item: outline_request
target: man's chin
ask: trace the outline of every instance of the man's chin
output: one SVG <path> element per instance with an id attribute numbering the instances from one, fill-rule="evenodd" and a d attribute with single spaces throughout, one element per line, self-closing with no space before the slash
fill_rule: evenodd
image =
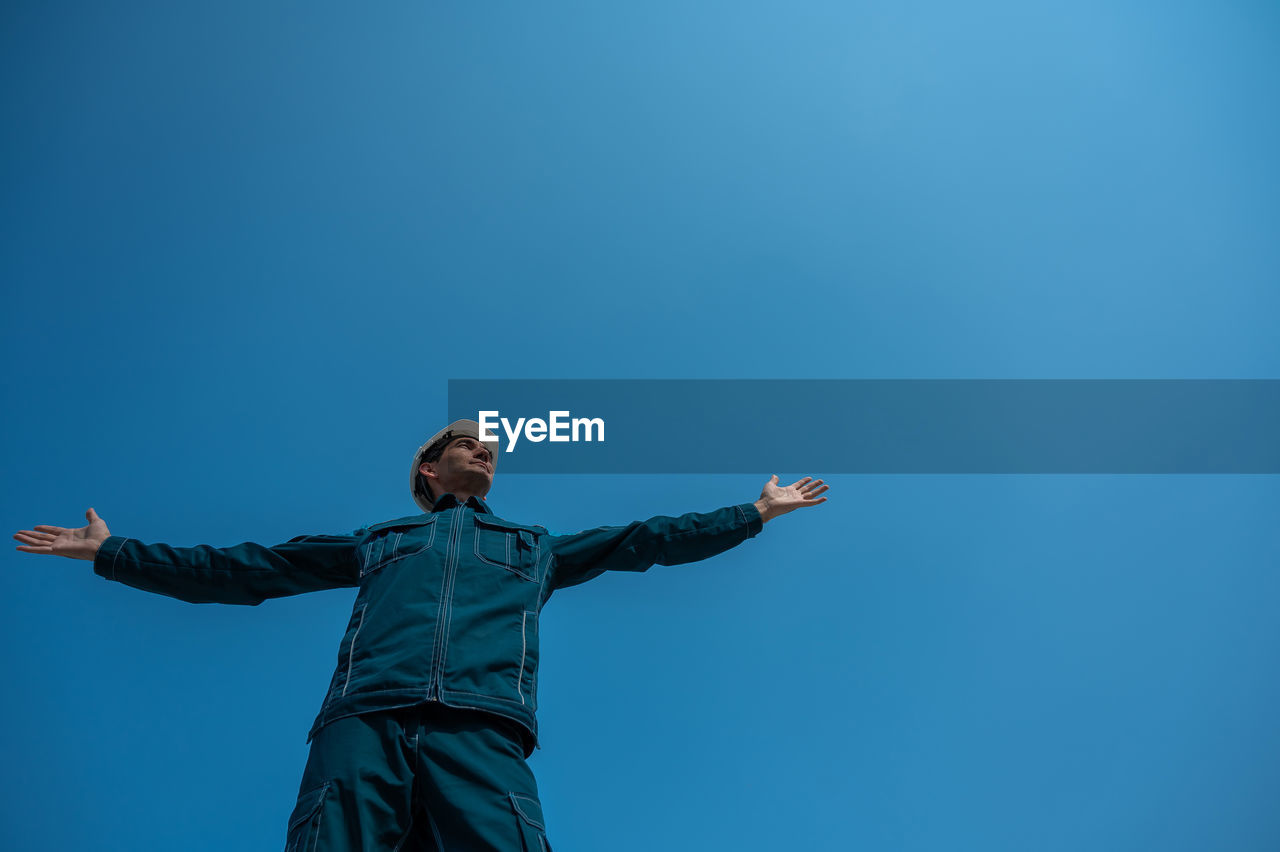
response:
<path id="1" fill-rule="evenodd" d="M 493 479 L 492 474 L 477 465 L 473 470 L 469 470 L 466 478 L 466 482 L 469 491 L 483 496 L 491 487 Z"/>

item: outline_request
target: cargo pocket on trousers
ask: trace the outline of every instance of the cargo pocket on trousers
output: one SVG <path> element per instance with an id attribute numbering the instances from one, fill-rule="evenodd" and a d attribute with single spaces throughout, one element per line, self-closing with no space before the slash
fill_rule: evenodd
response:
<path id="1" fill-rule="evenodd" d="M 552 852 L 545 833 L 543 814 L 538 799 L 514 793 L 508 793 L 515 813 L 523 842 L 523 852 Z"/>
<path id="2" fill-rule="evenodd" d="M 322 809 L 330 784 L 327 782 L 319 787 L 300 794 L 288 824 L 285 852 L 311 852 L 315 848 L 322 815 Z"/>

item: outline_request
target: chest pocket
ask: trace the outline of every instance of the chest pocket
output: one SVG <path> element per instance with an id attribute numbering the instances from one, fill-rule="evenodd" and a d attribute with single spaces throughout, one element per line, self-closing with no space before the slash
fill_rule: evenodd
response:
<path id="1" fill-rule="evenodd" d="M 360 566 L 360 577 L 363 578 L 399 560 L 417 555 L 435 546 L 437 520 L 435 516 L 402 519 L 387 522 L 369 527 L 367 534 L 358 547 Z"/>
<path id="2" fill-rule="evenodd" d="M 535 582 L 540 546 L 539 528 L 527 527 L 478 513 L 475 516 L 475 556 L 482 562 L 505 569 L 528 581 Z"/>

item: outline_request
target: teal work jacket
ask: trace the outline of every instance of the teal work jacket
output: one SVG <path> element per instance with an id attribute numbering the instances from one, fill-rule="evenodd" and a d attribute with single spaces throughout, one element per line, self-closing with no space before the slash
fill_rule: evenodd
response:
<path id="1" fill-rule="evenodd" d="M 516 722 L 523 730 L 526 755 L 537 743 L 538 618 L 553 590 L 582 583 L 608 570 L 644 571 L 654 564 L 672 565 L 696 561 L 718 554 L 759 533 L 762 518 L 752 503 L 675 517 L 661 516 L 623 526 L 603 527 L 572 535 L 550 535 L 545 528 L 500 519 L 477 497 L 461 505 L 451 493 L 437 499 L 432 512 L 379 523 L 347 535 L 302 536 L 273 548 L 247 542 L 230 548 L 178 548 L 116 536 L 106 539 L 95 557 L 94 571 L 107 579 L 195 603 L 259 604 L 265 599 L 339 587 L 359 587 L 347 629 L 339 647 L 336 669 L 307 741 L 326 723 L 347 716 L 429 702 L 490 712 Z"/>

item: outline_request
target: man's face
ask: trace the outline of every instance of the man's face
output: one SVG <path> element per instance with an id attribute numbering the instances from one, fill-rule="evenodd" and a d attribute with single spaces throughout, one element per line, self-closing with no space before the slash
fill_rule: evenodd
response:
<path id="1" fill-rule="evenodd" d="M 469 437 L 460 437 L 452 440 L 445 448 L 439 459 L 433 462 L 423 462 L 419 469 L 429 480 L 433 494 L 437 496 L 450 492 L 475 494 L 482 497 L 487 494 L 491 487 L 494 473 L 493 460 L 489 450 L 477 439 Z"/>

